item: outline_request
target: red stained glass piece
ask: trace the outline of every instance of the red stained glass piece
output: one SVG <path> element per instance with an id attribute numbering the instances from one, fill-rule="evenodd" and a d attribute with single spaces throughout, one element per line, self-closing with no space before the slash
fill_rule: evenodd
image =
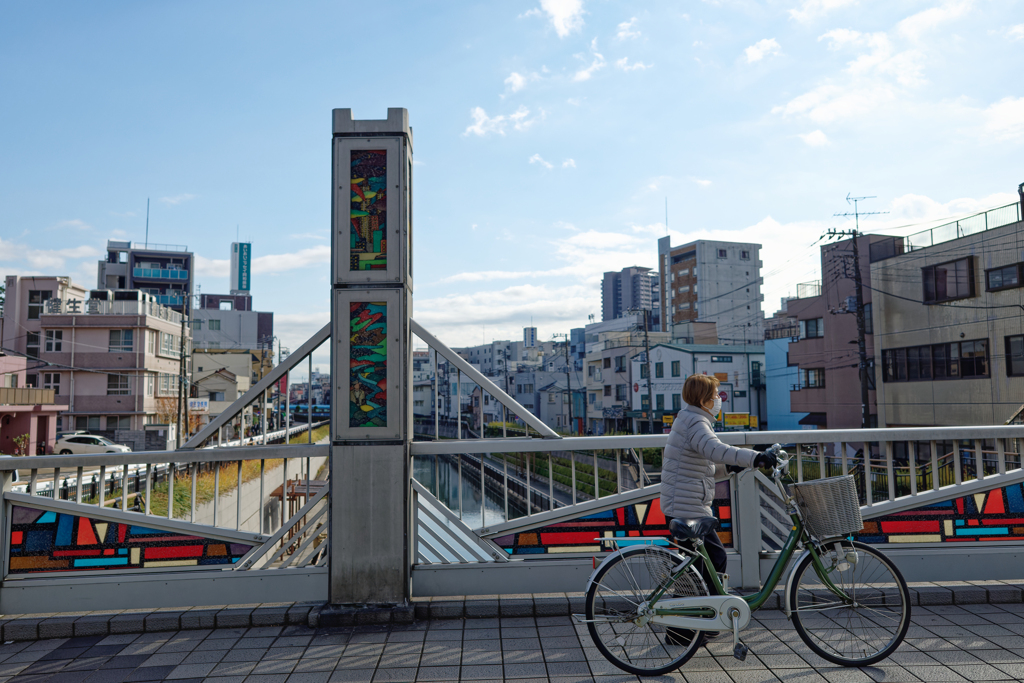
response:
<path id="1" fill-rule="evenodd" d="M 191 546 L 186 546 L 146 548 L 145 553 L 146 560 L 156 559 L 198 557 L 203 554 L 203 545 L 193 545 Z"/>
<path id="2" fill-rule="evenodd" d="M 646 523 L 647 526 L 656 525 L 666 525 L 667 523 L 665 516 L 660 506 L 660 498 L 654 498 L 651 503 L 647 516 Z"/>
<path id="3" fill-rule="evenodd" d="M 91 522 L 88 518 L 80 517 L 78 521 L 77 545 L 98 545 L 99 541 L 97 538 Z"/>
<path id="4" fill-rule="evenodd" d="M 1001 489 L 995 489 L 989 495 L 984 510 L 984 514 L 1001 514 L 1006 512 Z"/>
<path id="5" fill-rule="evenodd" d="M 17 531 L 13 532 L 12 531 L 11 540 L 12 545 L 17 545 L 22 543 L 24 534 L 22 531 Z"/>

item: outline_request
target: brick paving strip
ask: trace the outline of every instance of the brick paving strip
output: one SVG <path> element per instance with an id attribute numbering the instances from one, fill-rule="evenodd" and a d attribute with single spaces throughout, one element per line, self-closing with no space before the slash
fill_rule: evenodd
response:
<path id="1" fill-rule="evenodd" d="M 371 619 L 390 618 L 390 624 L 319 625 L 322 604 L 252 605 L 110 613 L 35 615 L 11 618 L 2 624 L 4 644 L 0 645 L 0 681 L 117 683 L 166 680 L 283 682 L 515 680 L 582 681 L 638 681 L 607 662 L 594 647 L 584 625 L 574 625 L 568 613 L 582 611 L 582 594 L 540 594 L 486 598 L 416 600 L 412 609 L 376 613 Z M 712 642 L 678 672 L 652 680 L 718 683 L 752 683 L 778 681 L 853 683 L 877 681 L 973 681 L 1024 680 L 1024 589 L 1015 582 L 981 582 L 950 585 L 912 584 L 913 623 L 904 643 L 892 657 L 871 668 L 848 669 L 831 665 L 810 652 L 778 609 L 760 609 L 743 637 L 752 652 L 744 663 L 731 657 L 731 641 Z"/>

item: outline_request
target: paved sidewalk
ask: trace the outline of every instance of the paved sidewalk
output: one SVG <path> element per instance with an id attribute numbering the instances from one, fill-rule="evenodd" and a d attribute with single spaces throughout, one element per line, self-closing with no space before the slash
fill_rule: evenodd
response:
<path id="1" fill-rule="evenodd" d="M 300 683 L 395 681 L 520 681 L 599 682 L 638 681 L 607 663 L 593 647 L 584 627 L 573 624 L 568 616 L 419 621 L 411 624 L 313 629 L 303 625 L 233 629 L 187 630 L 13 642 L 0 645 L 0 681 L 116 683 L 170 680 L 181 681 Z M 655 680 L 712 683 L 756 683 L 778 681 L 852 683 L 878 681 L 984 681 L 1024 680 L 1024 604 L 914 607 L 913 625 L 904 644 L 892 657 L 877 666 L 851 670 L 832 666 L 809 652 L 780 611 L 759 611 L 744 637 L 752 652 L 744 663 L 731 657 L 731 642 L 711 643 L 678 672 Z"/>

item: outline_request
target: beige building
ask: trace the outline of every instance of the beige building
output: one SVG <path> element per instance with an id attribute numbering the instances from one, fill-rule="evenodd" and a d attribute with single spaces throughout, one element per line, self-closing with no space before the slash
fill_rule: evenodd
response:
<path id="1" fill-rule="evenodd" d="M 1024 234 L 1019 204 L 1013 204 L 913 235 L 871 245 L 871 270 L 878 418 L 879 426 L 988 425 L 1004 423 L 1019 410 L 1024 402 L 1024 256 L 1021 244 Z"/>

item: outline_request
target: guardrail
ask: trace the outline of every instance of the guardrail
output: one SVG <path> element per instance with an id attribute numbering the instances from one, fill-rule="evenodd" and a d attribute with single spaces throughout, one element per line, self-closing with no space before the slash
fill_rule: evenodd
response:
<path id="1" fill-rule="evenodd" d="M 871 263 L 877 262 L 919 249 L 924 248 L 970 235 L 1005 226 L 1021 220 L 1021 203 L 1014 203 L 992 209 L 959 219 L 904 237 L 894 237 L 873 242 L 869 250 Z"/>

